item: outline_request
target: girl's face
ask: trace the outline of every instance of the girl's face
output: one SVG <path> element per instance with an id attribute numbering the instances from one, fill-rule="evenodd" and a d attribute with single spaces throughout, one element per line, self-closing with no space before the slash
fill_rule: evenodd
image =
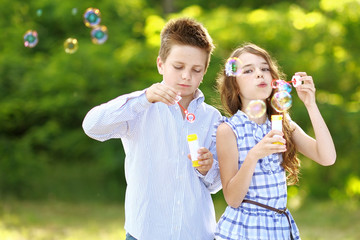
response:
<path id="1" fill-rule="evenodd" d="M 165 62 L 162 61 L 160 57 L 158 57 L 157 64 L 159 73 L 163 75 L 163 79 L 166 84 L 172 87 L 178 91 L 183 99 L 192 99 L 194 93 L 199 86 L 203 79 L 204 73 L 205 75 L 207 55 L 208 55 L 205 50 L 196 47 L 185 45 L 173 45 L 171 51 Z"/>
<path id="2" fill-rule="evenodd" d="M 265 100 L 270 96 L 273 89 L 271 85 L 272 80 L 272 76 L 270 70 L 270 66 L 263 57 L 250 53 L 244 53 L 239 56 L 241 63 L 241 74 L 236 77 L 236 79 L 239 89 L 239 93 L 242 103 L 243 111 L 251 100 Z"/>

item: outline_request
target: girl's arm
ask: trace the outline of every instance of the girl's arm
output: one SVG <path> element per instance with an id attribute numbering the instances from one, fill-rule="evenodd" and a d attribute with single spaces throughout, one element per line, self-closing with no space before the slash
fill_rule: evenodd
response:
<path id="1" fill-rule="evenodd" d="M 229 206 L 236 208 L 240 206 L 249 188 L 256 165 L 258 160 L 273 153 L 286 151 L 285 143 L 285 139 L 276 135 L 283 136 L 282 132 L 274 130 L 270 132 L 256 145 L 249 151 L 239 170 L 238 165 L 239 155 L 237 146 L 236 137 L 230 126 L 225 123 L 221 123 L 218 128 L 216 135 L 216 146 L 218 157 L 223 193 L 226 201 Z M 272 143 L 278 141 L 284 143 L 284 145 L 274 144 Z"/>
<path id="2" fill-rule="evenodd" d="M 312 77 L 307 75 L 303 72 L 296 74 L 302 76 L 301 80 L 303 81 L 303 84 L 296 88 L 299 97 L 304 103 L 309 115 L 315 135 L 315 139 L 306 134 L 296 123 L 292 122 L 291 125 L 295 130 L 292 135 L 293 138 L 298 151 L 307 157 L 322 165 L 326 166 L 334 164 L 336 159 L 336 152 L 334 144 L 331 135 L 323 118 L 319 110 L 315 100 L 315 89 Z"/>

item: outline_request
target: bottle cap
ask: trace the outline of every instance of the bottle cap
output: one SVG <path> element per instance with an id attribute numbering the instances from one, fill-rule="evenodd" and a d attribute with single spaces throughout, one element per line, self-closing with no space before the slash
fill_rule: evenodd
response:
<path id="1" fill-rule="evenodd" d="M 274 121 L 278 120 L 282 120 L 282 117 L 284 116 L 280 115 L 271 115 L 271 120 Z"/>
<path id="2" fill-rule="evenodd" d="M 187 137 L 187 141 L 194 141 L 198 139 L 197 134 L 189 134 Z"/>

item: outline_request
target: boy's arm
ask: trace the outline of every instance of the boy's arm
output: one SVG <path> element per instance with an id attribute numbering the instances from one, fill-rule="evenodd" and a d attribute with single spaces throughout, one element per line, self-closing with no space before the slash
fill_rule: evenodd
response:
<path id="1" fill-rule="evenodd" d="M 214 159 L 214 161 L 212 167 L 207 173 L 205 176 L 196 170 L 197 173 L 199 177 L 205 185 L 209 191 L 210 193 L 214 194 L 218 192 L 222 187 L 221 183 L 220 174 L 219 170 L 218 161 Z"/>
<path id="2" fill-rule="evenodd" d="M 215 193 L 219 191 L 222 187 L 221 182 L 219 168 L 216 151 L 215 143 L 213 142 L 212 141 L 210 148 L 211 149 L 202 148 L 203 150 L 202 152 L 206 155 L 211 154 L 212 165 L 210 169 L 205 173 L 207 174 L 202 173 L 197 169 L 196 171 L 199 177 L 211 193 Z M 201 157 L 202 155 L 198 156 Z M 199 163 L 201 163 L 200 160 Z"/>
<path id="3" fill-rule="evenodd" d="M 88 136 L 92 138 L 100 141 L 104 141 L 113 138 L 120 138 L 126 135 L 129 129 L 128 121 L 135 119 L 138 115 L 141 112 L 148 108 L 151 104 L 147 99 L 145 94 L 145 90 L 143 90 L 120 96 L 108 102 L 95 107 L 90 110 L 84 118 L 82 126 L 85 132 Z"/>

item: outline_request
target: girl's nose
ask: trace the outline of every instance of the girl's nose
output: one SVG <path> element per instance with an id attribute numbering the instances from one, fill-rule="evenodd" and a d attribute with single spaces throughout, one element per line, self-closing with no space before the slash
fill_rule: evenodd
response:
<path id="1" fill-rule="evenodd" d="M 256 77 L 258 78 L 262 78 L 263 76 L 263 71 L 262 73 L 261 69 L 257 69 L 256 72 Z"/>

